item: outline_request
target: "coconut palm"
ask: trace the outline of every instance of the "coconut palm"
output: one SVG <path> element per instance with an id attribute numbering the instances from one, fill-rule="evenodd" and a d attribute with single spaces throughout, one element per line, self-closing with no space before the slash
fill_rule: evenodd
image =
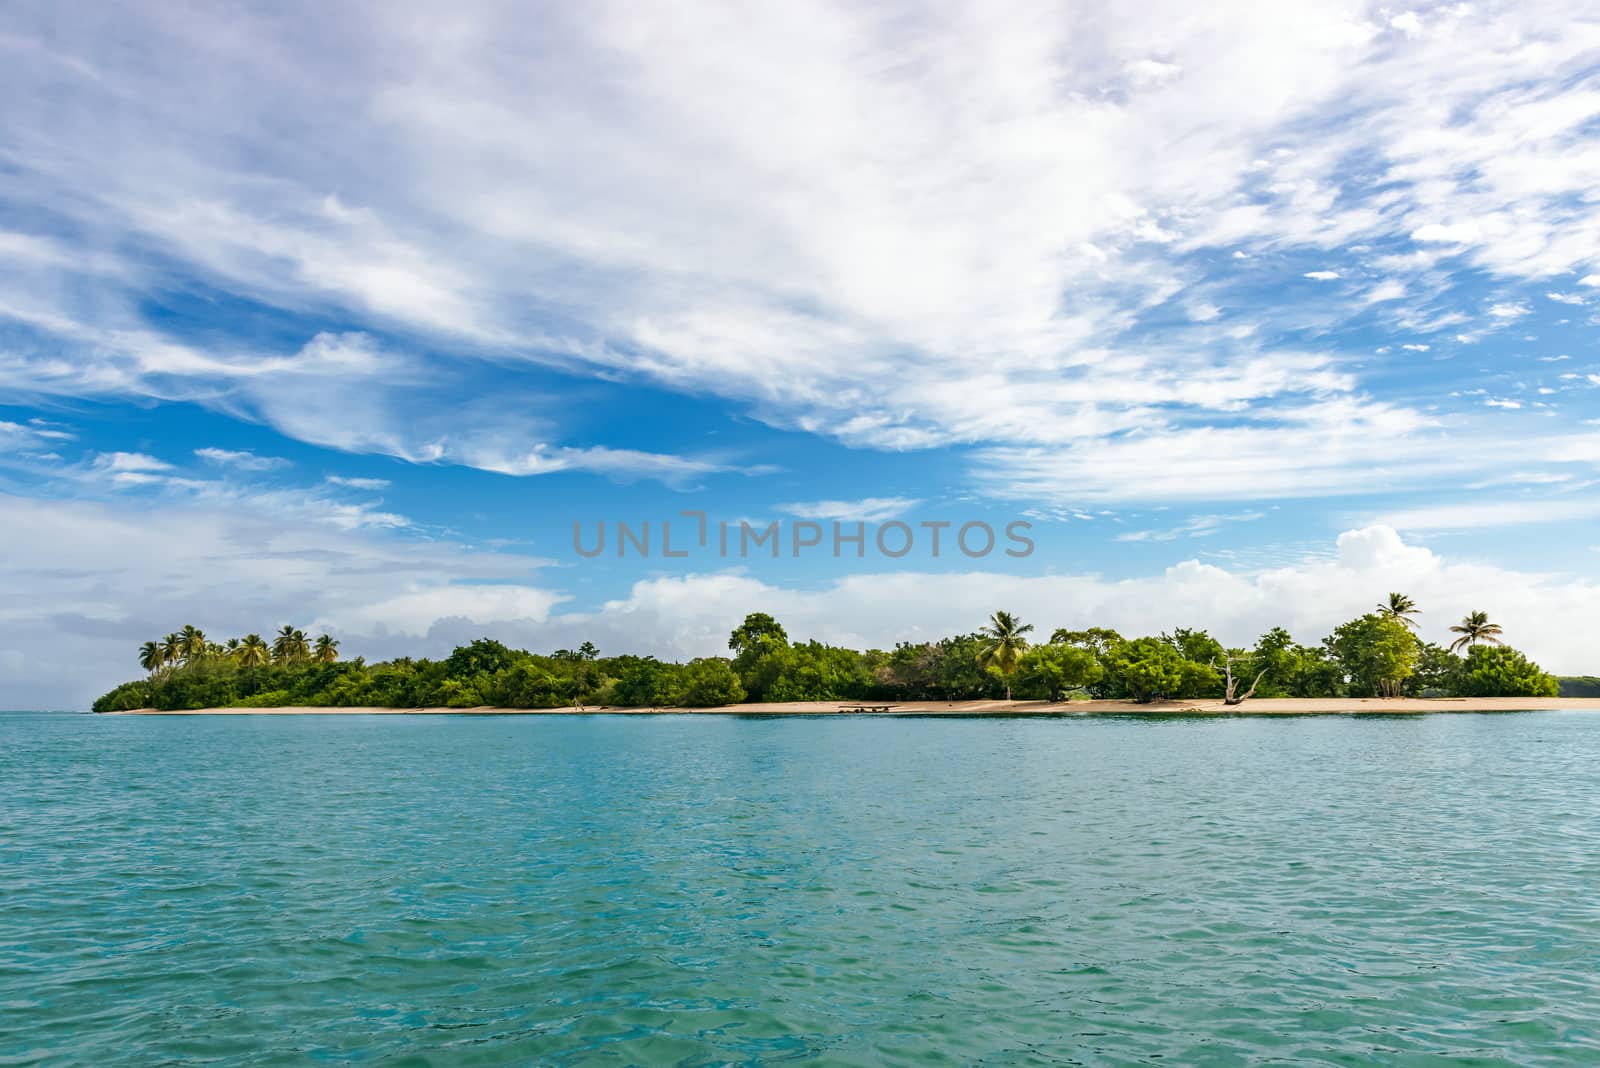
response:
<path id="1" fill-rule="evenodd" d="M 241 667 L 253 668 L 265 665 L 270 661 L 272 653 L 271 648 L 265 640 L 258 634 L 253 633 L 245 636 L 239 643 L 236 655 Z"/>
<path id="2" fill-rule="evenodd" d="M 1028 647 L 1028 643 L 1024 635 L 1034 630 L 1032 625 L 1024 624 L 1009 612 L 997 611 L 992 616 L 990 622 L 978 631 L 986 640 L 978 656 L 979 663 L 997 668 L 1005 682 L 1006 699 L 1011 701 L 1011 677 L 1015 672 L 1021 657 Z"/>
<path id="3" fill-rule="evenodd" d="M 165 663 L 175 663 L 182 658 L 182 637 L 177 633 L 170 633 L 161 640 L 162 655 Z"/>
<path id="4" fill-rule="evenodd" d="M 192 662 L 203 658 L 209 653 L 209 644 L 203 632 L 192 625 L 185 625 L 179 636 L 179 654 L 186 662 Z"/>
<path id="5" fill-rule="evenodd" d="M 1379 614 L 1392 618 L 1411 628 L 1419 626 L 1413 616 L 1421 614 L 1413 599 L 1402 593 L 1390 592 L 1386 602 L 1380 602 L 1378 609 Z"/>
<path id="6" fill-rule="evenodd" d="M 314 657 L 318 662 L 329 663 L 337 661 L 339 641 L 324 633 L 315 640 Z"/>
<path id="7" fill-rule="evenodd" d="M 1465 616 L 1461 624 L 1450 626 L 1450 631 L 1459 635 L 1449 647 L 1453 653 L 1481 642 L 1494 645 L 1504 645 L 1500 638 L 1503 629 L 1498 625 L 1490 623 L 1486 612 L 1472 611 Z"/>
<path id="8" fill-rule="evenodd" d="M 280 629 L 273 642 L 272 651 L 274 659 L 280 662 L 288 662 L 308 659 L 310 655 L 310 647 L 304 632 L 287 624 Z"/>
<path id="9" fill-rule="evenodd" d="M 162 643 L 154 641 L 147 641 L 140 647 L 139 656 L 140 666 L 153 674 L 161 670 L 167 662 Z"/>

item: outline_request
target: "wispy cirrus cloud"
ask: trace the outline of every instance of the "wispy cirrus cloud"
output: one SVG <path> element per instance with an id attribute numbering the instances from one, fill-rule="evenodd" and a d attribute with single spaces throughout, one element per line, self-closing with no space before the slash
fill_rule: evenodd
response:
<path id="1" fill-rule="evenodd" d="M 1395 510 L 1381 515 L 1377 521 L 1403 531 L 1420 533 L 1500 528 L 1541 524 L 1551 524 L 1600 518 L 1600 499 L 1581 497 L 1548 497 L 1514 500 L 1499 499 L 1475 503 L 1432 505 Z"/>
<path id="2" fill-rule="evenodd" d="M 854 501 L 830 500 L 785 503 L 774 506 L 778 512 L 809 520 L 833 520 L 878 523 L 900 517 L 921 503 L 921 499 L 902 497 L 873 497 Z"/>
<path id="3" fill-rule="evenodd" d="M 1204 514 L 1192 516 L 1175 526 L 1124 532 L 1116 536 L 1117 540 L 1125 542 L 1164 541 L 1212 536 L 1232 524 L 1250 522 L 1264 518 L 1266 514 L 1262 510 L 1221 514 Z"/>
<path id="4" fill-rule="evenodd" d="M 375 491 L 386 489 L 392 484 L 390 480 L 378 478 L 329 475 L 324 480 L 327 484 L 360 490 Z"/>
<path id="5" fill-rule="evenodd" d="M 244 471 L 268 471 L 289 466 L 291 462 L 281 457 L 261 456 L 247 450 L 231 450 L 214 447 L 205 447 L 193 450 L 195 456 L 209 464 Z"/>
<path id="6" fill-rule="evenodd" d="M 1593 277 L 1600 227 L 1592 202 L 1595 18 L 1579 3 L 1459 6 L 1403 13 L 1331 0 L 1277 13 L 1246 4 L 1137 6 L 1025 3 L 999 15 L 979 4 L 899 8 L 824 3 L 801 26 L 770 12 L 727 21 L 715 5 L 604 5 L 526 25 L 491 5 L 323 10 L 324 46 L 292 39 L 293 11 L 230 16 L 228 27 L 146 11 L 87 21 L 71 7 L 26 3 L 16 12 L 0 83 L 10 98 L 50 103 L 7 113 L 11 203 L 44 230 L 16 235 L 3 312 L 38 338 L 0 357 L 0 381 L 72 393 L 119 390 L 235 404 L 319 445 L 520 473 L 570 469 L 694 478 L 725 465 L 584 439 L 523 435 L 500 447 L 406 429 L 425 392 L 349 387 L 303 413 L 276 399 L 258 346 L 170 337 L 142 314 L 140 298 L 175 276 L 294 314 L 340 319 L 354 332 L 405 336 L 433 375 L 464 358 L 531 363 L 721 397 L 772 423 L 878 449 L 961 446 L 1117 455 L 1121 437 L 1155 424 L 1184 451 L 1212 447 L 1233 414 L 1331 395 L 1381 421 L 1415 401 L 1369 394 L 1374 376 L 1339 349 L 1338 329 L 1373 318 L 1432 330 L 1463 316 L 1462 337 L 1478 338 L 1522 297 L 1480 306 L 1478 278 L 1521 284 Z M 1249 493 L 1224 472 L 1275 463 L 1274 484 L 1293 471 L 1292 453 L 1263 448 L 1250 464 L 1212 470 L 1213 493 Z M 1459 453 L 1482 432 L 1467 417 L 1407 441 Z M 522 412 L 514 389 L 479 402 L 505 435 Z M 286 113 L 298 116 L 294 145 L 253 136 Z M 76 234 L 109 234 L 90 268 Z M 1332 281 L 1286 299 L 1285 281 Z"/>

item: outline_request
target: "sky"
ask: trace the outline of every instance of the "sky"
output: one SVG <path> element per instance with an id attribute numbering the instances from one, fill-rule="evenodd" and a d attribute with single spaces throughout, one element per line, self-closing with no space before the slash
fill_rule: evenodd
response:
<path id="1" fill-rule="evenodd" d="M 1416 598 L 1430 640 L 1470 609 L 1483 609 L 1549 670 L 1600 673 L 1594 626 L 1600 589 L 1600 15 L 1591 4 L 1141 3 L 500 4 L 73 5 L 13 0 L 0 16 L 0 707 L 75 707 L 137 673 L 136 646 L 192 622 L 217 638 L 292 624 L 339 638 L 346 656 L 436 655 L 481 634 L 542 650 L 593 640 L 605 654 L 716 655 L 746 611 L 773 611 L 795 636 L 879 647 L 973 630 L 1000 607 L 1048 630 L 1102 623 L 1137 634 L 1198 625 L 1237 645 L 1280 623 L 1308 643 L 1398 589 Z M 684 556 L 616 554 L 616 523 L 687 537 L 700 523 L 712 534 Z M 715 552 L 718 523 L 780 524 L 781 552 Z M 948 540 L 969 522 L 999 533 L 996 551 L 969 557 Z M 831 554 L 832 523 L 866 523 L 866 552 Z M 898 521 L 914 540 L 903 555 L 877 552 L 876 533 Z M 577 552 L 573 525 L 613 535 L 600 555 Z M 801 523 L 820 524 L 822 550 L 790 551 Z M 1025 522 L 1031 553 L 1004 554 L 1011 522 Z"/>

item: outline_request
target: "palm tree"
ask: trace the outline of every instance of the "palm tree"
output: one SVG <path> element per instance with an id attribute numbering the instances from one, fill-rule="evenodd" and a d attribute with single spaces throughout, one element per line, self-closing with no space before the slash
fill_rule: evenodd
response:
<path id="1" fill-rule="evenodd" d="M 161 640 L 163 661 L 167 663 L 176 663 L 182 657 L 182 637 L 176 633 L 170 633 Z"/>
<path id="2" fill-rule="evenodd" d="M 164 667 L 167 659 L 161 642 L 147 641 L 140 647 L 139 656 L 139 662 L 141 667 L 154 674 Z"/>
<path id="3" fill-rule="evenodd" d="M 1390 592 L 1386 602 L 1380 602 L 1378 609 L 1379 614 L 1392 618 L 1411 628 L 1419 626 L 1413 616 L 1421 614 L 1413 599 L 1402 593 Z"/>
<path id="4" fill-rule="evenodd" d="M 287 624 L 280 629 L 273 642 L 272 649 L 274 659 L 280 662 L 287 662 L 308 659 L 310 655 L 310 649 L 305 633 Z"/>
<path id="5" fill-rule="evenodd" d="M 258 634 L 248 634 L 238 645 L 237 658 L 242 667 L 253 668 L 267 664 L 271 658 L 271 649 L 266 641 Z"/>
<path id="6" fill-rule="evenodd" d="M 315 640 L 314 656 L 317 661 L 325 663 L 337 661 L 339 641 L 324 633 Z"/>
<path id="7" fill-rule="evenodd" d="M 1465 616 L 1461 624 L 1451 626 L 1450 631 L 1460 635 L 1448 648 L 1453 652 L 1475 645 L 1479 642 L 1495 645 L 1504 645 L 1500 638 L 1503 629 L 1498 625 L 1490 623 L 1486 612 L 1472 611 Z"/>
<path id="8" fill-rule="evenodd" d="M 186 662 L 193 662 L 205 657 L 209 651 L 206 637 L 202 631 L 192 625 L 185 625 L 179 637 L 179 654 Z"/>
<path id="9" fill-rule="evenodd" d="M 1011 676 L 1015 673 L 1022 654 L 1028 648 L 1028 641 L 1022 636 L 1034 630 L 1032 625 L 1023 624 L 1009 612 L 997 611 L 992 616 L 989 623 L 978 631 L 986 640 L 978 656 L 979 662 L 996 668 L 1001 674 L 1005 682 L 1006 700 L 1011 700 Z"/>

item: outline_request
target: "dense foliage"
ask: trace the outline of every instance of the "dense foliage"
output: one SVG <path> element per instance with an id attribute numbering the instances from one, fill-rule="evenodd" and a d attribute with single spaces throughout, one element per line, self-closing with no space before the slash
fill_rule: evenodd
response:
<path id="1" fill-rule="evenodd" d="M 1558 677 L 1559 696 L 1566 697 L 1600 697 L 1600 677 L 1589 676 Z"/>
<path id="2" fill-rule="evenodd" d="M 284 626 L 270 643 L 254 634 L 219 645 L 191 625 L 139 650 L 148 678 L 121 685 L 95 702 L 95 711 L 308 705 L 402 707 L 706 707 L 750 701 L 952 701 L 1005 698 L 1059 701 L 1075 695 L 1146 702 L 1167 699 L 1215 700 L 1223 695 L 1227 670 L 1262 697 L 1459 696 L 1555 696 L 1558 682 L 1518 652 L 1500 643 L 1499 630 L 1480 612 L 1467 617 L 1450 649 L 1423 641 L 1414 634 L 1416 607 L 1405 595 L 1394 594 L 1376 610 L 1342 625 L 1318 645 L 1301 645 L 1283 628 L 1270 629 L 1249 649 L 1228 649 L 1203 630 L 1182 628 L 1155 636 L 1126 638 L 1112 629 L 1056 630 L 1045 643 L 1029 643 L 1032 627 L 1001 611 L 976 633 L 865 651 L 790 639 L 782 624 L 766 613 L 751 613 L 729 636 L 730 658 L 709 657 L 678 664 L 640 656 L 602 657 L 591 643 L 546 655 L 514 649 L 487 637 L 459 647 L 442 660 L 404 658 L 368 665 L 363 659 L 339 660 L 338 642 L 325 634 L 314 641 L 292 626 Z"/>

